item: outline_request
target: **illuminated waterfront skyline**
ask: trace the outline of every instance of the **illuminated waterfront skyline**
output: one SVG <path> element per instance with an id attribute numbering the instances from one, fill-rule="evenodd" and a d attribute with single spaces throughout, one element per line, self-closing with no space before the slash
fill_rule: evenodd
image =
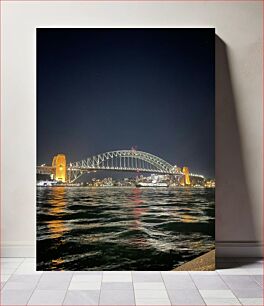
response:
<path id="1" fill-rule="evenodd" d="M 44 164 L 37 166 L 37 174 L 49 174 L 55 181 L 65 183 L 73 183 L 80 179 L 82 176 L 92 174 L 97 171 L 101 172 L 109 171 L 116 172 L 116 171 L 125 173 L 130 172 L 136 174 L 136 175 L 146 173 L 161 175 L 168 175 L 176 178 L 184 177 L 183 181 L 184 185 L 190 185 L 190 177 L 197 177 L 204 180 L 204 176 L 200 174 L 191 173 L 186 165 L 182 168 L 176 165 L 172 165 L 163 159 L 152 154 L 145 152 L 133 149 L 131 150 L 118 150 L 109 152 L 105 152 L 94 156 L 89 157 L 80 161 L 72 162 L 67 162 L 67 157 L 63 154 L 59 154 L 53 157 L 52 161 L 52 165 Z"/>

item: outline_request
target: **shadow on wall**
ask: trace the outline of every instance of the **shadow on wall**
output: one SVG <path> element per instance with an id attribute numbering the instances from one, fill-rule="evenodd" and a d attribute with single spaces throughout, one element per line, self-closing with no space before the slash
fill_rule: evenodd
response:
<path id="1" fill-rule="evenodd" d="M 242 149 L 241 134 L 239 129 L 238 116 L 236 108 L 239 102 L 235 100 L 228 60 L 228 48 L 222 40 L 217 36 L 215 36 L 215 56 L 216 72 L 215 76 L 216 88 L 216 116 L 215 120 L 216 124 L 216 180 L 217 184 L 216 193 L 216 239 L 217 243 L 234 242 L 245 241 L 256 241 L 256 235 L 251 201 L 247 182 L 250 178 L 246 174 Z"/>

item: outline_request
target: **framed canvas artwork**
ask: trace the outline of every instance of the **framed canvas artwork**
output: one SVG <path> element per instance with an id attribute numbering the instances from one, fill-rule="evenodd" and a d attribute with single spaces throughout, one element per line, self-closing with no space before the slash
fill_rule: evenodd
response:
<path id="1" fill-rule="evenodd" d="M 37 28 L 37 193 L 37 270 L 45 271 L 54 270 L 86 271 L 119 270 L 149 271 L 178 270 L 214 270 L 215 264 L 215 119 L 215 29 L 209 28 Z"/>

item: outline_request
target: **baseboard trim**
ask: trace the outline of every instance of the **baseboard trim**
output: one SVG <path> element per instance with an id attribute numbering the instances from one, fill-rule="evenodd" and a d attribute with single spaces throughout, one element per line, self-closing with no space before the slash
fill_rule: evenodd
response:
<path id="1" fill-rule="evenodd" d="M 263 257 L 263 242 L 216 242 L 216 256 L 219 257 L 259 257 Z M 1 248 L 1 257 L 36 257 L 36 247 L 35 243 L 28 242 L 14 243 L 9 242 L 7 243 L 2 243 Z"/>
<path id="2" fill-rule="evenodd" d="M 263 256 L 263 243 L 261 242 L 216 242 L 216 257 L 253 257 L 262 258 Z"/>
<path id="3" fill-rule="evenodd" d="M 3 242 L 1 246 L 1 257 L 36 257 L 36 246 L 34 243 L 28 242 L 13 243 L 11 242 Z"/>

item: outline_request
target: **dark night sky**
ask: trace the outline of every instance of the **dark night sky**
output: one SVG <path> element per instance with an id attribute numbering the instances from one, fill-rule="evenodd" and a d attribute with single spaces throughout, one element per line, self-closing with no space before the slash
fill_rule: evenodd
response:
<path id="1" fill-rule="evenodd" d="M 214 29 L 37 29 L 37 36 L 37 156 L 38 164 L 45 163 L 50 164 L 53 156 L 58 153 L 65 153 L 69 161 L 76 161 L 100 153 L 112 150 L 129 149 L 135 145 L 138 149 L 159 156 L 172 164 L 189 166 L 191 172 L 197 172 L 206 176 L 214 177 L 214 55 Z"/>

